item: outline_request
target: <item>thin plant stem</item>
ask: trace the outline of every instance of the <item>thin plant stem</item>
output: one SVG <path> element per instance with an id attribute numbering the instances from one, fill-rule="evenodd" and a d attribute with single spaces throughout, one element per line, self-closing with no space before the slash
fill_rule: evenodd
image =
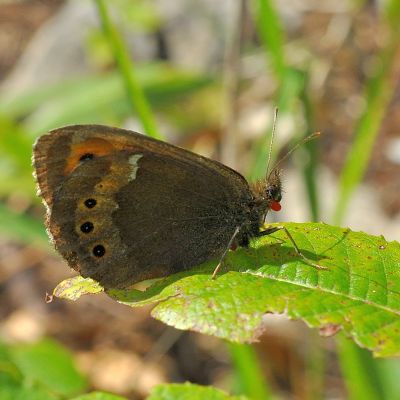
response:
<path id="1" fill-rule="evenodd" d="M 247 396 L 253 400 L 267 400 L 272 398 L 270 390 L 264 378 L 264 375 L 255 351 L 253 347 L 248 345 L 232 343 L 228 343 L 228 348 L 232 361 L 234 367 L 237 389 L 240 393 Z"/>
<path id="2" fill-rule="evenodd" d="M 145 133 L 151 137 L 161 139 L 162 137 L 157 129 L 155 119 L 136 74 L 135 70 L 135 66 L 119 33 L 113 24 L 110 17 L 104 0 L 95 0 L 98 12 L 104 32 L 113 51 L 115 59 L 124 82 L 128 98 L 131 104 L 132 108 L 137 114 L 143 126 Z"/>

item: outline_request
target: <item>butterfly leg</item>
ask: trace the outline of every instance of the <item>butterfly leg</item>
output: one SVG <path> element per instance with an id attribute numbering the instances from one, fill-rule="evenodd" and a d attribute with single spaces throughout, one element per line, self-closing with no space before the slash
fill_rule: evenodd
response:
<path id="1" fill-rule="evenodd" d="M 291 234 L 290 233 L 285 226 L 279 226 L 275 227 L 272 227 L 268 228 L 263 231 L 259 232 L 257 236 L 264 236 L 269 235 L 279 230 L 283 230 L 292 244 L 298 256 L 302 258 L 305 262 L 307 264 L 319 270 L 327 270 L 328 268 L 315 263 L 304 255 L 300 250 Z"/>
<path id="2" fill-rule="evenodd" d="M 231 248 L 236 237 L 239 232 L 240 228 L 238 227 L 236 227 L 234 232 L 225 250 L 220 259 L 220 260 L 213 273 L 211 279 L 215 279 L 218 272 L 230 248 Z"/>

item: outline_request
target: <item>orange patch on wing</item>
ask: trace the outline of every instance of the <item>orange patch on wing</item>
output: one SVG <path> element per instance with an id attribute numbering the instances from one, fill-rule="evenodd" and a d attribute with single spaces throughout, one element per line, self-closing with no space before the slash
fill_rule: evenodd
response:
<path id="1" fill-rule="evenodd" d="M 81 157 L 86 156 L 84 155 L 102 156 L 110 154 L 114 150 L 114 146 L 108 141 L 103 139 L 97 138 L 93 138 L 76 144 L 72 144 L 70 153 L 66 161 L 66 166 L 64 170 L 64 175 L 70 174 L 76 167 L 80 162 Z"/>

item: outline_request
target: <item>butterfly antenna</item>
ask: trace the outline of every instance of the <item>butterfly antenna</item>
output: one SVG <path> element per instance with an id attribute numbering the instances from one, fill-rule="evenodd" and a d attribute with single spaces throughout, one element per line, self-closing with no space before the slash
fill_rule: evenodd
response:
<path id="1" fill-rule="evenodd" d="M 315 132 L 301 140 L 291 149 L 276 163 L 273 169 L 269 175 L 270 176 L 272 172 L 278 168 L 280 164 L 284 161 L 295 151 L 301 146 L 306 143 L 310 141 L 319 137 L 320 136 L 320 132 Z"/>
<path id="2" fill-rule="evenodd" d="M 269 172 L 269 168 L 271 163 L 272 155 L 272 151 L 275 134 L 276 129 L 276 125 L 278 114 L 278 107 L 275 107 L 274 111 L 274 115 L 272 128 L 270 144 L 268 154 L 267 166 L 266 171 L 266 176 L 268 176 Z"/>

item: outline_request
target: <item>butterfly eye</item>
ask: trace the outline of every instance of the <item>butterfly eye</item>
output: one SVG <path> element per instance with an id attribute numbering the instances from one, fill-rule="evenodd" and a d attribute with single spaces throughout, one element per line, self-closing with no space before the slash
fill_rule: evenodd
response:
<path id="1" fill-rule="evenodd" d="M 280 202 L 282 198 L 281 191 L 278 187 L 272 186 L 267 189 L 267 197 L 272 200 L 274 200 L 278 202 Z"/>

